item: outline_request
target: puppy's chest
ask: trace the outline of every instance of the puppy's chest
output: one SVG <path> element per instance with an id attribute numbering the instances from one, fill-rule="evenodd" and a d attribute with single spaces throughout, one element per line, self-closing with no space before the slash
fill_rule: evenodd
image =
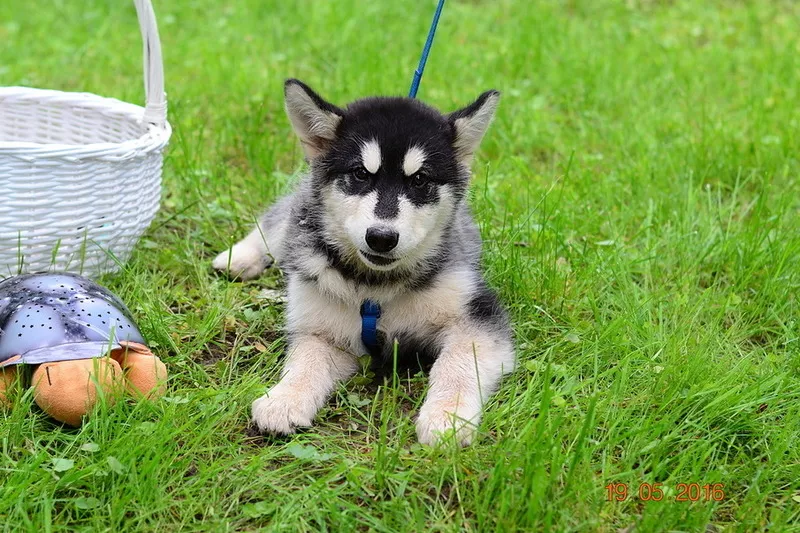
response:
<path id="1" fill-rule="evenodd" d="M 359 291 L 357 298 L 360 302 L 370 298 L 381 304 L 381 317 L 379 321 L 379 327 L 390 339 L 395 336 L 413 334 L 427 336 L 457 322 L 465 312 L 465 306 L 469 296 L 468 292 L 469 283 L 463 278 L 458 280 L 447 277 L 441 277 L 425 290 L 404 291 L 393 295 L 372 294 L 368 291 Z"/>
<path id="2" fill-rule="evenodd" d="M 382 307 L 381 316 L 377 324 L 377 337 L 379 341 L 377 345 L 365 345 L 367 351 L 373 358 L 373 370 L 387 370 L 391 364 L 399 369 L 412 368 L 429 369 L 441 349 L 442 334 L 448 326 L 456 322 L 460 314 L 460 307 L 456 302 L 428 300 L 421 301 L 417 298 L 401 298 Z M 359 330 L 359 339 L 354 341 L 357 346 L 361 336 L 361 329 L 367 326 L 363 321 Z"/>
<path id="3" fill-rule="evenodd" d="M 360 350 L 362 326 L 361 305 L 366 300 L 374 300 L 380 304 L 380 317 L 377 321 L 377 328 L 381 338 L 391 343 L 395 339 L 427 339 L 438 336 L 439 332 L 458 321 L 464 316 L 471 283 L 461 275 L 459 280 L 448 278 L 439 279 L 426 290 L 399 292 L 389 292 L 361 287 L 349 287 L 346 291 L 341 283 L 336 285 L 337 291 L 327 290 L 325 285 L 318 282 L 300 283 L 294 285 L 295 291 L 290 290 L 290 308 L 296 312 L 290 312 L 289 328 L 324 335 L 350 346 L 355 350 Z"/>
<path id="4" fill-rule="evenodd" d="M 379 321 L 379 330 L 383 331 L 389 338 L 399 335 L 407 335 L 413 333 L 420 335 L 428 335 L 441 329 L 457 321 L 462 312 L 462 305 L 457 299 L 445 300 L 437 300 L 416 295 L 411 296 L 403 295 L 395 300 L 381 306 L 381 317 Z"/>

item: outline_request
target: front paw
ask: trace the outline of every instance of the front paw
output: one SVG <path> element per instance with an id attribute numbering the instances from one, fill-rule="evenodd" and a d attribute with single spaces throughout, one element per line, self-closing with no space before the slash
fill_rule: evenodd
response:
<path id="1" fill-rule="evenodd" d="M 226 272 L 233 278 L 244 281 L 253 279 L 259 276 L 269 265 L 271 261 L 269 257 L 264 255 L 261 250 L 244 242 L 238 243 L 228 250 L 218 254 L 212 263 L 212 267 L 217 271 Z"/>
<path id="2" fill-rule="evenodd" d="M 252 420 L 260 432 L 278 435 L 286 435 L 294 433 L 297 427 L 310 427 L 316 412 L 313 406 L 308 404 L 308 399 L 304 400 L 303 395 L 286 391 L 282 392 L 274 389 L 252 403 Z"/>
<path id="3" fill-rule="evenodd" d="M 477 431 L 477 425 L 480 420 L 480 411 L 471 411 L 451 405 L 423 405 L 416 423 L 416 430 L 419 442 L 425 445 L 435 446 L 445 442 L 454 436 L 460 446 L 467 446 L 471 444 Z"/>

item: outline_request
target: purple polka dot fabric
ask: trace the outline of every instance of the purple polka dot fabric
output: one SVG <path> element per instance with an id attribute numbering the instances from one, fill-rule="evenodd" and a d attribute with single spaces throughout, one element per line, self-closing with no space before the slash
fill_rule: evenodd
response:
<path id="1" fill-rule="evenodd" d="M 109 351 L 120 346 L 120 340 L 146 344 L 129 311 L 119 299 L 106 289 L 86 278 L 71 274 L 48 274 L 22 275 L 8 278 L 0 282 L 0 366 L 11 364 L 37 364 L 56 361 L 82 359 L 105 356 Z"/>

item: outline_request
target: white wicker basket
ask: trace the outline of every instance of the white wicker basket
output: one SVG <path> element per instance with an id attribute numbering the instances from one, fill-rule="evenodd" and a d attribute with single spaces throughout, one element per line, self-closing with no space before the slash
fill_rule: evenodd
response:
<path id="1" fill-rule="evenodd" d="M 87 93 L 75 93 L 19 87 L 0 87 L 0 276 L 47 270 L 62 270 L 92 275 L 116 270 L 128 258 L 133 247 L 152 220 L 160 206 L 162 154 L 172 132 L 167 120 L 161 51 L 155 17 L 150 0 L 134 0 L 144 44 L 145 107 Z"/>

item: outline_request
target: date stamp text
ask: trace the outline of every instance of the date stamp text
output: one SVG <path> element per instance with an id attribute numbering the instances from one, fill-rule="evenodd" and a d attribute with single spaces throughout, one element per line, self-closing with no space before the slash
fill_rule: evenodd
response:
<path id="1" fill-rule="evenodd" d="M 705 484 L 695 483 L 678 483 L 675 487 L 675 494 L 667 498 L 677 502 L 696 502 L 700 501 L 707 502 L 725 500 L 724 483 Z M 633 496 L 642 501 L 662 501 L 667 497 L 662 483 L 641 483 L 635 493 L 630 493 L 628 483 L 611 483 L 605 486 L 607 501 L 624 501 Z"/>

